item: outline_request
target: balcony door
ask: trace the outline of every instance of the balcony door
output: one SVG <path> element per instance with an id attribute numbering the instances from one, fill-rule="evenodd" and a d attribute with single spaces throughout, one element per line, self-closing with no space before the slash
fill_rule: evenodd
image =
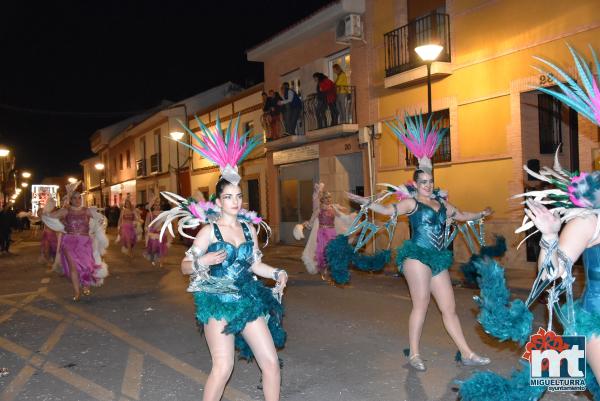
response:
<path id="1" fill-rule="evenodd" d="M 311 160 L 311 161 L 279 166 L 280 206 L 280 238 L 283 243 L 299 243 L 292 236 L 293 227 L 297 224 L 309 220 L 312 214 L 312 196 L 314 183 L 318 182 L 319 175 L 318 160 Z"/>

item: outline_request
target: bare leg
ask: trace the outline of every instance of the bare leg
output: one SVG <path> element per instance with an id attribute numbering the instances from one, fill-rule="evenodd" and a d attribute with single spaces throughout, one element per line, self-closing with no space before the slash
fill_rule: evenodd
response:
<path id="1" fill-rule="evenodd" d="M 587 344 L 586 348 L 587 358 L 587 362 L 591 368 L 597 381 L 600 383 L 600 337 L 594 336 Z"/>
<path id="2" fill-rule="evenodd" d="M 448 271 L 446 270 L 433 277 L 431 281 L 431 291 L 442 314 L 443 322 L 448 333 L 459 349 L 464 358 L 469 358 L 472 352 L 465 339 L 455 307 L 455 300 L 450 278 Z"/>
<path id="3" fill-rule="evenodd" d="M 242 333 L 244 338 L 252 350 L 259 366 L 262 372 L 263 386 L 265 401 L 279 401 L 280 393 L 280 367 L 274 343 L 264 318 L 260 318 L 247 324 Z"/>
<path id="4" fill-rule="evenodd" d="M 423 326 L 427 312 L 430 299 L 430 290 L 431 272 L 430 268 L 418 261 L 413 259 L 406 259 L 403 265 L 403 273 L 407 281 L 412 302 L 412 308 L 409 319 L 409 334 L 410 356 L 419 354 L 419 344 Z"/>
<path id="5" fill-rule="evenodd" d="M 63 250 L 65 254 L 67 260 L 70 278 L 71 280 L 74 292 L 74 300 L 78 300 L 80 296 L 80 284 L 78 272 L 76 266 L 69 253 Z"/>
<path id="6" fill-rule="evenodd" d="M 224 334 L 223 330 L 227 323 L 222 320 L 218 320 L 210 319 L 208 323 L 204 325 L 204 332 L 211 356 L 212 360 L 212 367 L 204 389 L 203 397 L 203 401 L 218 401 L 221 399 L 225 386 L 231 375 L 234 364 L 234 336 L 230 334 Z"/>

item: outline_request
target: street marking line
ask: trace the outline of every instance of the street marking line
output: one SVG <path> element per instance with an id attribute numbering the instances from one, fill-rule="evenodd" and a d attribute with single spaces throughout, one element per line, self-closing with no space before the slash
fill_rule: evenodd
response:
<path id="1" fill-rule="evenodd" d="M 29 305 L 25 306 L 20 306 L 18 302 L 7 299 L 0 299 L 0 304 L 4 304 L 13 306 L 19 309 L 30 313 L 34 315 L 44 317 L 50 319 L 50 320 L 61 321 L 66 317 L 60 314 L 44 310 L 40 308 L 33 306 Z M 101 330 L 92 324 L 86 321 L 76 320 L 72 324 L 77 326 L 85 330 L 89 330 L 98 334 Z"/>
<path id="2" fill-rule="evenodd" d="M 121 393 L 134 400 L 139 400 L 142 385 L 141 380 L 143 372 L 143 367 L 144 355 L 135 349 L 134 348 L 130 348 L 122 384 Z"/>
<path id="3" fill-rule="evenodd" d="M 2 401 L 11 401 L 15 399 L 22 390 L 25 385 L 30 379 L 36 371 L 34 367 L 26 365 L 15 377 L 8 385 L 5 390 L 4 390 L 0 399 Z"/>
<path id="4" fill-rule="evenodd" d="M 171 355 L 139 338 L 132 336 L 119 327 L 90 313 L 72 305 L 66 303 L 51 293 L 46 293 L 41 295 L 63 306 L 66 310 L 87 320 L 133 347 L 151 356 L 172 369 L 186 376 L 192 380 L 204 386 L 208 377 L 206 373 Z M 232 401 L 250 401 L 253 399 L 248 395 L 229 386 L 224 393 L 224 397 Z"/>
<path id="5" fill-rule="evenodd" d="M 12 353 L 17 355 L 23 359 L 29 359 L 33 353 L 33 352 L 23 347 L 22 347 L 15 343 L 3 337 L 0 337 L 0 348 L 3 348 L 8 351 Z"/>
<path id="6" fill-rule="evenodd" d="M 95 383 L 52 362 L 47 360 L 41 372 L 48 373 L 82 391 L 99 400 L 113 400 L 115 397 L 113 392 Z M 26 361 L 35 353 L 3 337 L 0 337 L 0 347 L 20 357 Z M 25 379 L 25 373 L 22 377 Z M 31 369 L 35 369 L 30 366 Z M 25 380 L 23 384 L 27 382 Z"/>
<path id="7" fill-rule="evenodd" d="M 16 297 L 29 295 L 33 294 L 37 294 L 40 292 L 36 290 L 36 291 L 23 292 L 19 293 L 15 293 L 0 295 L 0 299 Z"/>
<path id="8" fill-rule="evenodd" d="M 50 351 L 54 348 L 62 336 L 63 336 L 66 329 L 70 322 L 71 321 L 66 321 L 62 320 L 52 333 L 39 350 L 40 353 L 44 355 L 48 355 Z"/>
<path id="9" fill-rule="evenodd" d="M 46 277 L 41 280 L 41 284 L 48 284 L 50 282 L 50 278 L 48 277 Z"/>
<path id="10" fill-rule="evenodd" d="M 103 387 L 81 376 L 53 363 L 48 361 L 43 368 L 43 372 L 51 374 L 54 376 L 67 383 L 79 390 L 99 400 L 113 400 L 115 397 L 114 392 Z"/>
<path id="11" fill-rule="evenodd" d="M 14 307 L 2 315 L 0 317 L 0 324 L 4 323 L 5 321 L 10 319 L 19 309 L 16 307 Z M 20 302 L 18 304 L 23 306 L 32 301 L 40 294 L 36 292 L 36 293 L 28 295 L 27 297 Z"/>
<path id="12" fill-rule="evenodd" d="M 36 370 L 41 368 L 45 362 L 44 359 L 34 353 L 31 356 L 28 362 L 29 364 L 22 368 L 3 396 L 2 401 L 9 401 L 18 395 Z M 62 336 L 68 324 L 64 319 L 55 329 L 47 340 L 43 344 L 39 351 L 41 354 L 46 356 L 56 345 Z"/>

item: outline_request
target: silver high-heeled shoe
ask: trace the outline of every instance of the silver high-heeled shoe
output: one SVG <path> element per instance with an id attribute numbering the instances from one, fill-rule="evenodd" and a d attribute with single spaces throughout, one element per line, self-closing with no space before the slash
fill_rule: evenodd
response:
<path id="1" fill-rule="evenodd" d="M 408 357 L 410 366 L 417 370 L 418 371 L 426 371 L 427 369 L 422 359 L 419 354 L 416 354 Z"/>
<path id="2" fill-rule="evenodd" d="M 461 357 L 461 363 L 465 366 L 482 366 L 490 364 L 491 362 L 490 358 L 480 356 L 472 352 L 468 358 Z"/>

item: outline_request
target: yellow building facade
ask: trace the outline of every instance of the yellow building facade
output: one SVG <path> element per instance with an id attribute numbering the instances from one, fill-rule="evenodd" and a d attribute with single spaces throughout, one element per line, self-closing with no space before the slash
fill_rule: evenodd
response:
<path id="1" fill-rule="evenodd" d="M 450 202 L 463 210 L 478 211 L 489 205 L 496 211 L 487 224 L 487 232 L 505 235 L 509 250 L 503 263 L 509 267 L 528 268 L 525 250 L 515 251 L 511 248 L 521 239 L 512 233 L 524 215 L 518 201 L 510 201 L 510 197 L 538 184 L 523 174 L 522 165 L 551 165 L 555 146 L 563 142 L 560 161 L 568 169 L 592 170 L 599 145 L 599 129 L 563 105 L 550 102 L 534 89 L 539 85 L 553 86 L 552 78 L 531 67 L 543 65 L 534 56 L 550 60 L 574 75 L 575 67 L 567 43 L 592 60 L 588 45 L 600 51 L 600 20 L 597 15 L 597 2 L 592 0 L 560 1 L 512 1 L 454 0 L 440 1 L 378 0 L 368 2 L 365 23 L 369 35 L 373 67 L 370 72 L 371 91 L 377 99 L 378 120 L 382 122 L 427 111 L 426 67 L 422 65 L 402 66 L 402 55 L 415 49 L 410 47 L 428 38 L 443 42 L 446 59 L 432 63 L 432 111 L 443 116 L 449 129 L 449 142 L 441 161 L 435 163 L 436 185 L 448 190 Z M 404 149 L 383 123 L 382 136 L 376 143 L 377 182 L 402 183 L 412 180 L 412 167 Z M 459 262 L 467 258 L 466 247 L 459 239 L 455 244 L 455 253 Z M 405 222 L 396 240 L 406 239 L 407 228 Z"/>

